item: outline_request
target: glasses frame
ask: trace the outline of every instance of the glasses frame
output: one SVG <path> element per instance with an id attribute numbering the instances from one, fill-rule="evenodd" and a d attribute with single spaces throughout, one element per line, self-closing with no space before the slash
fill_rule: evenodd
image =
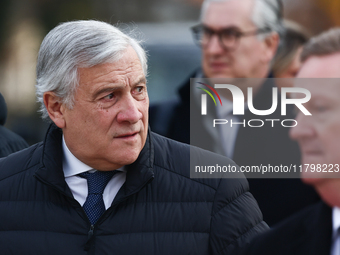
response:
<path id="1" fill-rule="evenodd" d="M 244 37 L 256 35 L 270 32 L 273 31 L 269 28 L 258 29 L 254 31 L 245 32 L 237 31 L 236 29 L 230 28 L 226 28 L 218 30 L 211 29 L 211 28 L 203 24 L 199 24 L 192 27 L 191 28 L 195 42 L 199 47 L 204 48 L 208 46 L 211 40 L 214 35 L 217 35 L 220 46 L 225 50 L 235 50 L 237 47 L 241 38 Z M 232 29 L 235 34 L 235 41 L 233 46 L 226 46 L 223 41 L 222 36 L 226 31 L 231 31 Z M 203 33 L 204 29 L 209 31 L 210 34 L 207 42 L 203 46 L 201 38 L 202 37 L 201 33 Z"/>

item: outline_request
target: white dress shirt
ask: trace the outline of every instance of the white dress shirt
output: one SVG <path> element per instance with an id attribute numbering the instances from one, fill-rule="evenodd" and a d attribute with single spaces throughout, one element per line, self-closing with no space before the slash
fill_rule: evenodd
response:
<path id="1" fill-rule="evenodd" d="M 234 157 L 233 156 L 236 138 L 238 133 L 239 126 L 243 124 L 233 124 L 231 128 L 230 124 L 231 122 L 236 123 L 240 123 L 237 117 L 232 114 L 233 108 L 233 102 L 225 98 L 221 94 L 223 106 L 217 105 L 216 108 L 216 116 L 209 114 L 205 117 L 205 121 L 203 122 L 203 126 L 212 137 L 213 141 L 213 152 L 224 155 L 230 158 Z M 201 107 L 201 94 L 202 94 L 200 90 L 194 90 L 194 98 L 190 100 L 195 100 L 197 105 Z M 217 125 L 214 128 L 212 124 L 214 118 L 221 119 L 227 119 L 228 123 L 226 124 Z M 200 72 L 196 74 L 195 78 L 201 78 L 204 76 Z"/>
<path id="2" fill-rule="evenodd" d="M 340 255 L 340 235 L 338 234 L 338 230 L 340 226 L 340 208 L 336 207 L 333 207 L 332 214 L 333 233 L 332 238 L 333 239 L 331 251 L 331 255 Z"/>
<path id="3" fill-rule="evenodd" d="M 233 110 L 233 102 L 225 98 L 223 100 L 223 107 L 222 107 L 218 105 L 216 108 L 217 117 L 220 119 L 227 119 L 228 123 L 223 125 L 219 125 L 221 138 L 220 140 L 223 148 L 227 157 L 231 158 L 233 157 L 236 138 L 237 136 L 240 124 L 233 124 L 231 127 L 231 122 L 234 123 L 240 123 L 240 122 L 237 117 L 232 114 Z"/>
<path id="4" fill-rule="evenodd" d="M 78 159 L 71 153 L 66 144 L 63 136 L 62 142 L 63 150 L 63 169 L 65 180 L 69 187 L 72 193 L 74 198 L 83 206 L 86 200 L 88 193 L 88 187 L 86 179 L 78 176 L 78 174 L 89 171 L 97 171 L 85 164 Z M 126 172 L 124 167 L 117 169 L 117 170 L 122 172 L 114 175 L 105 188 L 103 194 L 103 198 L 106 209 L 110 207 L 113 201 L 119 190 L 125 182 L 126 178 Z"/>
<path id="5" fill-rule="evenodd" d="M 208 116 L 207 121 L 203 122 L 203 124 L 206 129 L 212 136 L 214 140 L 214 152 L 225 155 L 230 158 L 233 158 L 236 140 L 239 129 L 240 126 L 244 126 L 243 117 L 239 118 L 233 115 L 233 102 L 225 98 L 221 94 L 223 106 L 217 105 L 216 108 L 216 117 L 219 119 L 226 119 L 229 123 L 225 124 L 218 125 L 214 128 L 212 126 L 214 116 L 210 115 Z M 201 94 L 202 94 L 200 90 L 194 90 L 194 99 L 197 105 L 201 106 Z M 203 72 L 199 72 L 195 74 L 195 78 L 203 78 Z M 246 103 L 244 110 L 248 110 L 248 106 Z M 217 132 L 213 132 L 215 128 L 218 129 Z M 231 128 L 231 122 L 234 123 Z"/>

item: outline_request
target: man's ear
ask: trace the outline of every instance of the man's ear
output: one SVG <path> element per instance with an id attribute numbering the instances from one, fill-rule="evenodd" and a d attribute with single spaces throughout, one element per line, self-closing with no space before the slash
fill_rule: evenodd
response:
<path id="1" fill-rule="evenodd" d="M 263 58 L 264 62 L 269 63 L 271 62 L 275 55 L 279 44 L 280 39 L 278 33 L 276 32 L 272 32 L 271 35 L 267 36 L 264 40 L 264 51 Z"/>
<path id="2" fill-rule="evenodd" d="M 44 103 L 50 118 L 59 128 L 63 128 L 66 126 L 65 117 L 64 119 L 65 108 L 64 104 L 61 102 L 60 98 L 55 95 L 55 93 L 51 92 L 45 92 L 43 96 Z"/>

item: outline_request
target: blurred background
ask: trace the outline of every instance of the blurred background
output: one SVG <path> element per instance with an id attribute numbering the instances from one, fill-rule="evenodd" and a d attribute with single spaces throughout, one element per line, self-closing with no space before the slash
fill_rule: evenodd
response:
<path id="1" fill-rule="evenodd" d="M 38 106 L 35 100 L 35 69 L 37 54 L 41 41 L 48 31 L 61 22 L 82 19 L 93 19 L 102 20 L 117 25 L 124 30 L 137 30 L 144 47 L 148 51 L 149 59 L 149 69 L 148 86 L 150 103 L 176 98 L 177 89 L 188 75 L 200 65 L 200 51 L 192 40 L 189 28 L 198 23 L 200 7 L 202 0 L 0 0 L 0 91 L 6 99 L 8 110 L 8 118 L 5 126 L 20 135 L 30 144 L 42 141 L 48 124 L 41 121 L 37 112 Z M 299 23 L 309 30 L 310 34 L 314 35 L 334 26 L 340 26 L 340 0 L 283 0 L 284 6 L 284 17 Z"/>

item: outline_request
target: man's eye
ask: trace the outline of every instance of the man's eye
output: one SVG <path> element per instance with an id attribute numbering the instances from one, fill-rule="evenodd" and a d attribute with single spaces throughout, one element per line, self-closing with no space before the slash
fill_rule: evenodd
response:
<path id="1" fill-rule="evenodd" d="M 202 31 L 205 36 L 210 36 L 214 34 L 214 31 L 211 30 L 207 28 L 203 28 Z"/>
<path id="2" fill-rule="evenodd" d="M 114 97 L 114 93 L 111 93 L 109 94 L 102 99 L 108 99 L 109 100 L 113 98 Z"/>
<path id="3" fill-rule="evenodd" d="M 320 113 L 318 114 L 323 114 L 327 111 L 329 110 L 329 106 L 325 104 L 320 104 L 322 103 L 313 105 L 312 109 L 310 110 L 314 113 L 316 114 Z"/>
<path id="4" fill-rule="evenodd" d="M 238 35 L 237 31 L 228 29 L 229 30 L 225 30 L 222 32 L 222 36 L 225 40 L 225 38 L 233 38 L 238 36 Z"/>
<path id="5" fill-rule="evenodd" d="M 135 90 L 138 94 L 139 93 L 143 92 L 144 88 L 143 86 L 138 86 L 140 87 L 136 87 Z"/>
<path id="6" fill-rule="evenodd" d="M 321 112 L 323 112 L 327 110 L 328 108 L 328 107 L 320 105 L 321 106 L 317 106 L 315 107 L 316 111 Z"/>

